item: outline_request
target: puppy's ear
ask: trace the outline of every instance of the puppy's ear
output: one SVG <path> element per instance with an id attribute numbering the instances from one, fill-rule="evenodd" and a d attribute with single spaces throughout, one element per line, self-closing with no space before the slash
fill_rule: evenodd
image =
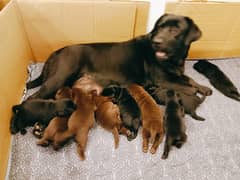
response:
<path id="1" fill-rule="evenodd" d="M 17 114 L 18 113 L 21 106 L 22 105 L 14 105 L 12 108 L 12 112 L 15 114 Z"/>
<path id="2" fill-rule="evenodd" d="M 185 42 L 185 45 L 189 45 L 192 43 L 190 42 L 196 41 L 201 37 L 202 33 L 198 26 L 194 23 L 192 19 L 188 17 L 185 17 L 186 20 L 189 26 L 189 32 L 187 34 Z"/>

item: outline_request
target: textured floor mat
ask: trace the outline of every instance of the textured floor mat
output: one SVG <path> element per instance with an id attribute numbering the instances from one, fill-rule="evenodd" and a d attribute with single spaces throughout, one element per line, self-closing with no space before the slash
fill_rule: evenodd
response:
<path id="1" fill-rule="evenodd" d="M 190 76 L 199 83 L 213 88 L 213 95 L 207 98 L 201 106 L 197 109 L 197 113 L 201 116 L 205 117 L 207 121 L 201 122 L 194 120 L 189 116 L 185 116 L 187 128 L 188 140 L 186 144 L 180 149 L 173 148 L 167 160 L 161 160 L 161 156 L 163 151 L 163 142 L 160 146 L 156 154 L 154 155 L 142 153 L 142 146 L 141 129 L 138 136 L 135 140 L 128 142 L 125 137 L 121 136 L 119 148 L 115 150 L 112 134 L 104 130 L 100 126 L 95 126 L 90 132 L 86 152 L 86 161 L 80 161 L 76 151 L 76 146 L 74 142 L 71 142 L 58 152 L 54 151 L 51 146 L 47 148 L 40 147 L 36 145 L 37 139 L 31 134 L 32 128 L 28 128 L 28 133 L 24 136 L 18 134 L 13 137 L 11 165 L 9 176 L 9 180 L 51 180 L 55 179 L 82 180 L 139 180 L 137 179 L 152 180 L 160 179 L 169 180 L 207 180 L 236 180 L 240 179 L 240 103 L 224 96 L 211 86 L 206 78 L 195 71 L 192 67 L 195 61 L 186 62 L 186 74 Z M 234 59 L 232 60 L 225 60 L 211 61 L 222 69 L 230 78 L 239 90 L 240 84 L 239 78 L 240 72 L 240 59 Z M 31 65 L 29 69 L 31 79 L 35 79 L 41 71 L 42 63 L 35 65 Z M 37 90 L 35 89 L 28 92 L 25 97 Z"/>

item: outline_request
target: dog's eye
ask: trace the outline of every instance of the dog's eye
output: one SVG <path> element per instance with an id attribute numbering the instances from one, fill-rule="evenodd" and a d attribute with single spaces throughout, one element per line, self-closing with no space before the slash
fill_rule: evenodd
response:
<path id="1" fill-rule="evenodd" d="M 179 29 L 175 27 L 171 27 L 169 30 L 169 32 L 173 35 L 177 35 L 179 33 Z"/>

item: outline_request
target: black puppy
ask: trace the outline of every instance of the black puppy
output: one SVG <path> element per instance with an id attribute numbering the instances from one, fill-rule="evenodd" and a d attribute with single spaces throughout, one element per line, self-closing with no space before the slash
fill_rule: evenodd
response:
<path id="1" fill-rule="evenodd" d="M 199 96 L 194 94 L 192 95 L 188 95 L 179 91 L 177 91 L 178 95 L 179 93 L 180 103 L 184 108 L 185 113 L 189 114 L 193 118 L 197 120 L 203 121 L 206 120 L 202 117 L 197 115 L 196 112 L 197 106 L 198 108 L 200 104 L 202 104 L 206 97 L 206 96 L 199 97 Z M 149 86 L 145 88 L 147 89 L 148 93 L 149 92 L 151 96 L 153 96 L 157 103 L 160 104 L 164 105 L 167 103 L 165 102 L 167 89 L 159 87 Z"/>
<path id="2" fill-rule="evenodd" d="M 49 98 L 53 96 L 57 90 L 65 85 L 70 85 L 85 73 L 89 74 L 94 76 L 98 84 L 104 87 L 106 87 L 113 82 L 126 86 L 132 83 L 143 83 L 146 78 L 146 72 L 145 65 L 150 67 L 150 72 L 152 67 L 151 65 L 157 62 L 167 61 L 179 68 L 183 71 L 185 58 L 186 58 L 189 48 L 192 42 L 197 40 L 201 37 L 201 32 L 193 20 L 188 17 L 170 14 L 166 14 L 158 19 L 153 29 L 150 33 L 124 42 L 110 43 L 102 43 L 82 44 L 67 46 L 52 53 L 45 63 L 41 75 L 36 79 L 27 84 L 27 88 L 31 88 L 42 85 L 39 91 L 32 95 L 31 98 Z M 207 91 L 209 89 L 203 89 Z"/>
<path id="3" fill-rule="evenodd" d="M 11 121 L 10 128 L 11 134 L 15 134 L 20 131 L 22 135 L 26 133 L 25 127 L 32 126 L 37 122 L 38 122 L 47 126 L 51 119 L 57 116 L 61 117 L 70 116 L 75 109 L 76 109 L 76 105 L 69 99 L 52 100 L 34 99 L 30 99 L 25 101 L 18 105 L 16 105 L 12 107 L 13 115 Z"/>
<path id="4" fill-rule="evenodd" d="M 238 101 L 240 101 L 240 95 L 237 89 L 232 82 L 227 76 L 227 75 L 222 72 L 219 68 L 219 67 L 205 60 L 201 60 L 196 63 L 193 66 L 195 70 L 204 75 L 208 78 L 211 84 L 217 89 L 225 95 Z"/>
<path id="5" fill-rule="evenodd" d="M 184 114 L 184 110 L 182 106 L 179 103 L 179 98 L 176 93 L 172 90 L 168 90 L 166 93 L 166 107 L 164 120 L 166 136 L 163 155 L 162 154 L 162 159 L 166 159 L 167 158 L 172 145 L 176 146 L 177 148 L 181 148 L 182 144 L 186 142 L 187 138 L 187 136 L 185 132 L 186 131 L 186 127 L 183 121 Z"/>
<path id="6" fill-rule="evenodd" d="M 108 96 L 112 97 L 114 102 L 117 104 L 120 110 L 120 114 L 123 125 L 125 127 L 131 131 L 131 136 L 129 136 L 127 137 L 129 141 L 135 139 L 137 135 L 139 127 L 140 127 L 141 123 L 140 116 L 141 118 L 141 112 L 135 100 L 129 93 L 127 89 L 116 85 L 111 85 L 103 90 L 102 95 L 104 96 Z"/>

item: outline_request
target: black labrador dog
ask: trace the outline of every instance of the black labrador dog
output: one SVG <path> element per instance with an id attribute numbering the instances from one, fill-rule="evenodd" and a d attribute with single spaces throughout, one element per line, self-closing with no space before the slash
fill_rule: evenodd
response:
<path id="1" fill-rule="evenodd" d="M 42 85 L 39 91 L 38 91 L 29 98 L 43 98 L 45 99 L 53 97 L 57 90 L 64 86 L 71 86 L 71 84 L 85 73 L 92 75 L 101 86 L 106 87 L 113 82 L 122 85 L 127 86 L 132 83 L 143 84 L 147 78 L 146 69 L 150 72 L 154 65 L 163 62 L 168 62 L 163 65 L 169 68 L 168 69 L 169 73 L 176 74 L 178 79 L 182 79 L 182 73 L 184 70 L 184 62 L 190 46 L 192 42 L 198 40 L 201 36 L 201 32 L 196 24 L 188 17 L 171 14 L 165 14 L 158 19 L 152 31 L 146 35 L 140 36 L 125 42 L 109 43 L 100 43 L 82 44 L 67 46 L 52 53 L 45 63 L 42 73 L 37 79 L 27 83 L 27 89 Z M 210 89 L 206 87 L 200 86 L 196 83 L 193 83 L 188 77 L 184 77 L 182 85 L 185 87 L 190 87 L 195 86 L 194 91 L 200 91 L 205 94 L 210 94 Z M 156 69 L 157 70 L 162 71 L 160 68 Z M 156 76 L 160 75 L 158 72 Z M 153 73 L 151 76 L 155 76 Z"/>
<path id="2" fill-rule="evenodd" d="M 50 100 L 40 99 L 28 99 L 20 104 L 13 106 L 12 109 L 13 114 L 10 125 L 10 130 L 12 134 L 17 134 L 20 130 L 21 134 L 25 134 L 26 132 L 25 128 L 29 126 L 33 126 L 36 122 L 38 122 L 47 126 L 51 119 L 57 116 L 60 117 L 65 117 L 69 116 L 75 111 L 77 107 L 73 102 L 72 100 L 68 99 L 53 100 L 49 99 Z"/>

